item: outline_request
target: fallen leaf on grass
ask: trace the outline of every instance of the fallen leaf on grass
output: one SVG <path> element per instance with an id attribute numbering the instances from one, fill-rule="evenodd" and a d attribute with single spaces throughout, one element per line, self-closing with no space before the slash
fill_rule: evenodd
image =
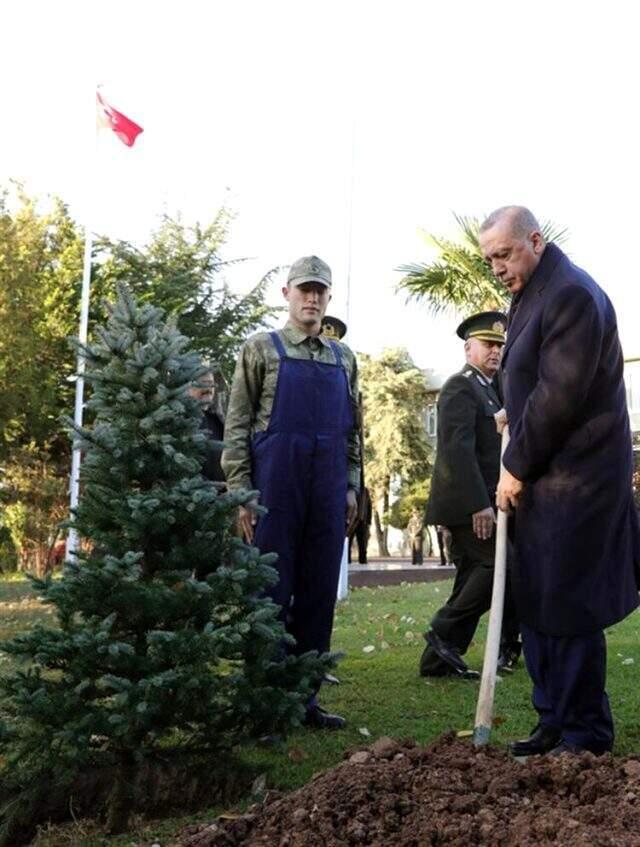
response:
<path id="1" fill-rule="evenodd" d="M 251 795 L 254 797 L 258 797 L 266 792 L 266 774 L 260 774 L 253 782 L 251 788 Z"/>
<path id="2" fill-rule="evenodd" d="M 406 631 L 404 636 L 406 640 L 413 640 L 415 637 L 414 633 L 411 631 Z"/>
<path id="3" fill-rule="evenodd" d="M 288 752 L 287 756 L 292 762 L 299 763 L 307 759 L 309 755 L 302 748 L 298 747 L 292 747 Z"/>
<path id="4" fill-rule="evenodd" d="M 623 665 L 630 665 L 634 663 L 634 659 L 629 657 L 630 658 L 626 658 L 620 663 Z"/>
<path id="5" fill-rule="evenodd" d="M 498 716 L 497 716 L 492 719 L 492 726 L 497 727 L 505 723 L 505 718 Z"/>
<path id="6" fill-rule="evenodd" d="M 374 645 L 368 645 L 362 648 L 362 649 L 364 653 L 370 653 L 376 650 Z"/>
<path id="7" fill-rule="evenodd" d="M 367 727 L 360 727 L 358 731 L 362 736 L 367 737 L 371 737 L 371 734 Z"/>
<path id="8" fill-rule="evenodd" d="M 385 650 L 385 649 L 389 649 L 390 645 L 385 641 L 383 640 L 380 644 L 380 649 Z"/>
<path id="9" fill-rule="evenodd" d="M 456 736 L 459 738 L 464 738 L 473 736 L 474 733 L 473 730 L 461 730 L 456 732 Z"/>

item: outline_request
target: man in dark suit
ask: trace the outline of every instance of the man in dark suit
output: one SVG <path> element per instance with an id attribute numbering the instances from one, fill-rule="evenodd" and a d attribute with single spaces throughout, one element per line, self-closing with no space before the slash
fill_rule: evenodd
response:
<path id="1" fill-rule="evenodd" d="M 216 385 L 216 380 L 213 370 L 208 370 L 190 390 L 191 395 L 201 403 L 202 415 L 199 429 L 207 436 L 206 451 L 206 456 L 202 469 L 203 476 L 207 479 L 221 484 L 225 482 L 225 476 L 221 466 L 221 458 L 223 446 L 224 416 L 217 396 Z"/>
<path id="2" fill-rule="evenodd" d="M 638 522 L 632 499 L 632 448 L 623 377 L 623 361 L 614 310 L 607 296 L 588 274 L 571 263 L 555 243 L 546 244 L 533 214 L 522 206 L 497 209 L 481 226 L 480 243 L 484 256 L 513 296 L 502 363 L 507 415 L 511 438 L 503 459 L 504 469 L 497 491 L 497 505 L 503 510 L 515 509 L 515 560 L 511 579 L 522 630 L 524 655 L 533 683 L 533 702 L 539 721 L 529 738 L 512 744 L 514 755 L 590 751 L 598 754 L 613 749 L 613 724 L 606 692 L 606 645 L 603 630 L 627 616 L 638 604 L 636 573 L 639 545 Z"/>
<path id="3" fill-rule="evenodd" d="M 427 645 L 420 662 L 420 673 L 424 676 L 456 675 L 463 678 L 478 678 L 479 673 L 470 670 L 462 658 L 472 640 L 480 617 L 490 608 L 495 554 L 495 515 L 493 506 L 500 465 L 500 440 L 494 416 L 503 406 L 496 376 L 505 339 L 506 316 L 499 312 L 485 312 L 468 318 L 457 329 L 458 336 L 463 339 L 467 363 L 463 369 L 448 379 L 439 395 L 436 457 L 426 518 L 426 523 L 447 526 L 451 534 L 451 554 L 456 566 L 456 575 L 451 596 L 433 618 L 430 631 L 425 634 Z M 519 654 L 517 626 L 509 601 L 506 605 L 500 666 L 505 670 L 511 670 Z"/>

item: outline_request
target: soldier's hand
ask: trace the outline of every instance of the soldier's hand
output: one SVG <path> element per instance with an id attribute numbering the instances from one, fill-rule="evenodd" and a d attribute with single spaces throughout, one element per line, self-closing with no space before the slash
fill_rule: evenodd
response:
<path id="1" fill-rule="evenodd" d="M 502 434 L 503 430 L 508 423 L 506 410 L 503 408 L 494 414 L 494 418 L 496 425 L 497 430 L 499 434 Z"/>
<path id="2" fill-rule="evenodd" d="M 481 540 L 485 540 L 491 538 L 495 522 L 495 516 L 493 508 L 488 507 L 472 514 L 472 522 L 474 534 Z"/>
<path id="3" fill-rule="evenodd" d="M 358 509 L 356 493 L 353 489 L 348 489 L 346 499 L 346 513 L 345 517 L 346 529 L 346 534 L 349 535 L 356 522 Z"/>
<path id="4" fill-rule="evenodd" d="M 247 506 L 257 506 L 257 500 L 252 500 L 245 506 L 240 506 L 238 520 L 240 529 L 247 543 L 252 545 L 254 537 L 254 531 L 257 520 L 257 515 L 255 511 Z"/>
<path id="5" fill-rule="evenodd" d="M 501 473 L 496 493 L 496 503 L 498 508 L 502 511 L 508 512 L 518 507 L 520 496 L 524 488 L 524 483 L 519 480 L 503 467 Z"/>

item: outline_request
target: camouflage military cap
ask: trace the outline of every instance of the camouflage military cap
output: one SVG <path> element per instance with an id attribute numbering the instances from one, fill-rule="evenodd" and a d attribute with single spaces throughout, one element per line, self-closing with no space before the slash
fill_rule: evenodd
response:
<path id="1" fill-rule="evenodd" d="M 288 275 L 287 284 L 290 285 L 298 286 L 307 282 L 317 282 L 327 287 L 331 287 L 332 283 L 331 269 L 325 262 L 315 255 L 300 258 L 292 264 Z"/>

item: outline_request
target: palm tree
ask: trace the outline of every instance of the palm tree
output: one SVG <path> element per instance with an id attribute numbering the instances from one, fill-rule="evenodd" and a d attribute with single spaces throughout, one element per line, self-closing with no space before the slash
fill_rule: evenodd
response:
<path id="1" fill-rule="evenodd" d="M 424 300 L 431 311 L 436 314 L 452 307 L 470 313 L 494 309 L 505 310 L 509 296 L 503 285 L 495 278 L 482 256 L 479 243 L 480 222 L 477 218 L 453 215 L 461 231 L 461 239 L 454 241 L 424 233 L 425 242 L 438 250 L 439 256 L 431 263 L 414 263 L 400 266 L 396 269 L 404 274 L 397 288 L 407 292 L 409 299 Z M 567 230 L 547 221 L 542 225 L 541 230 L 545 240 L 561 243 L 566 239 Z"/>

